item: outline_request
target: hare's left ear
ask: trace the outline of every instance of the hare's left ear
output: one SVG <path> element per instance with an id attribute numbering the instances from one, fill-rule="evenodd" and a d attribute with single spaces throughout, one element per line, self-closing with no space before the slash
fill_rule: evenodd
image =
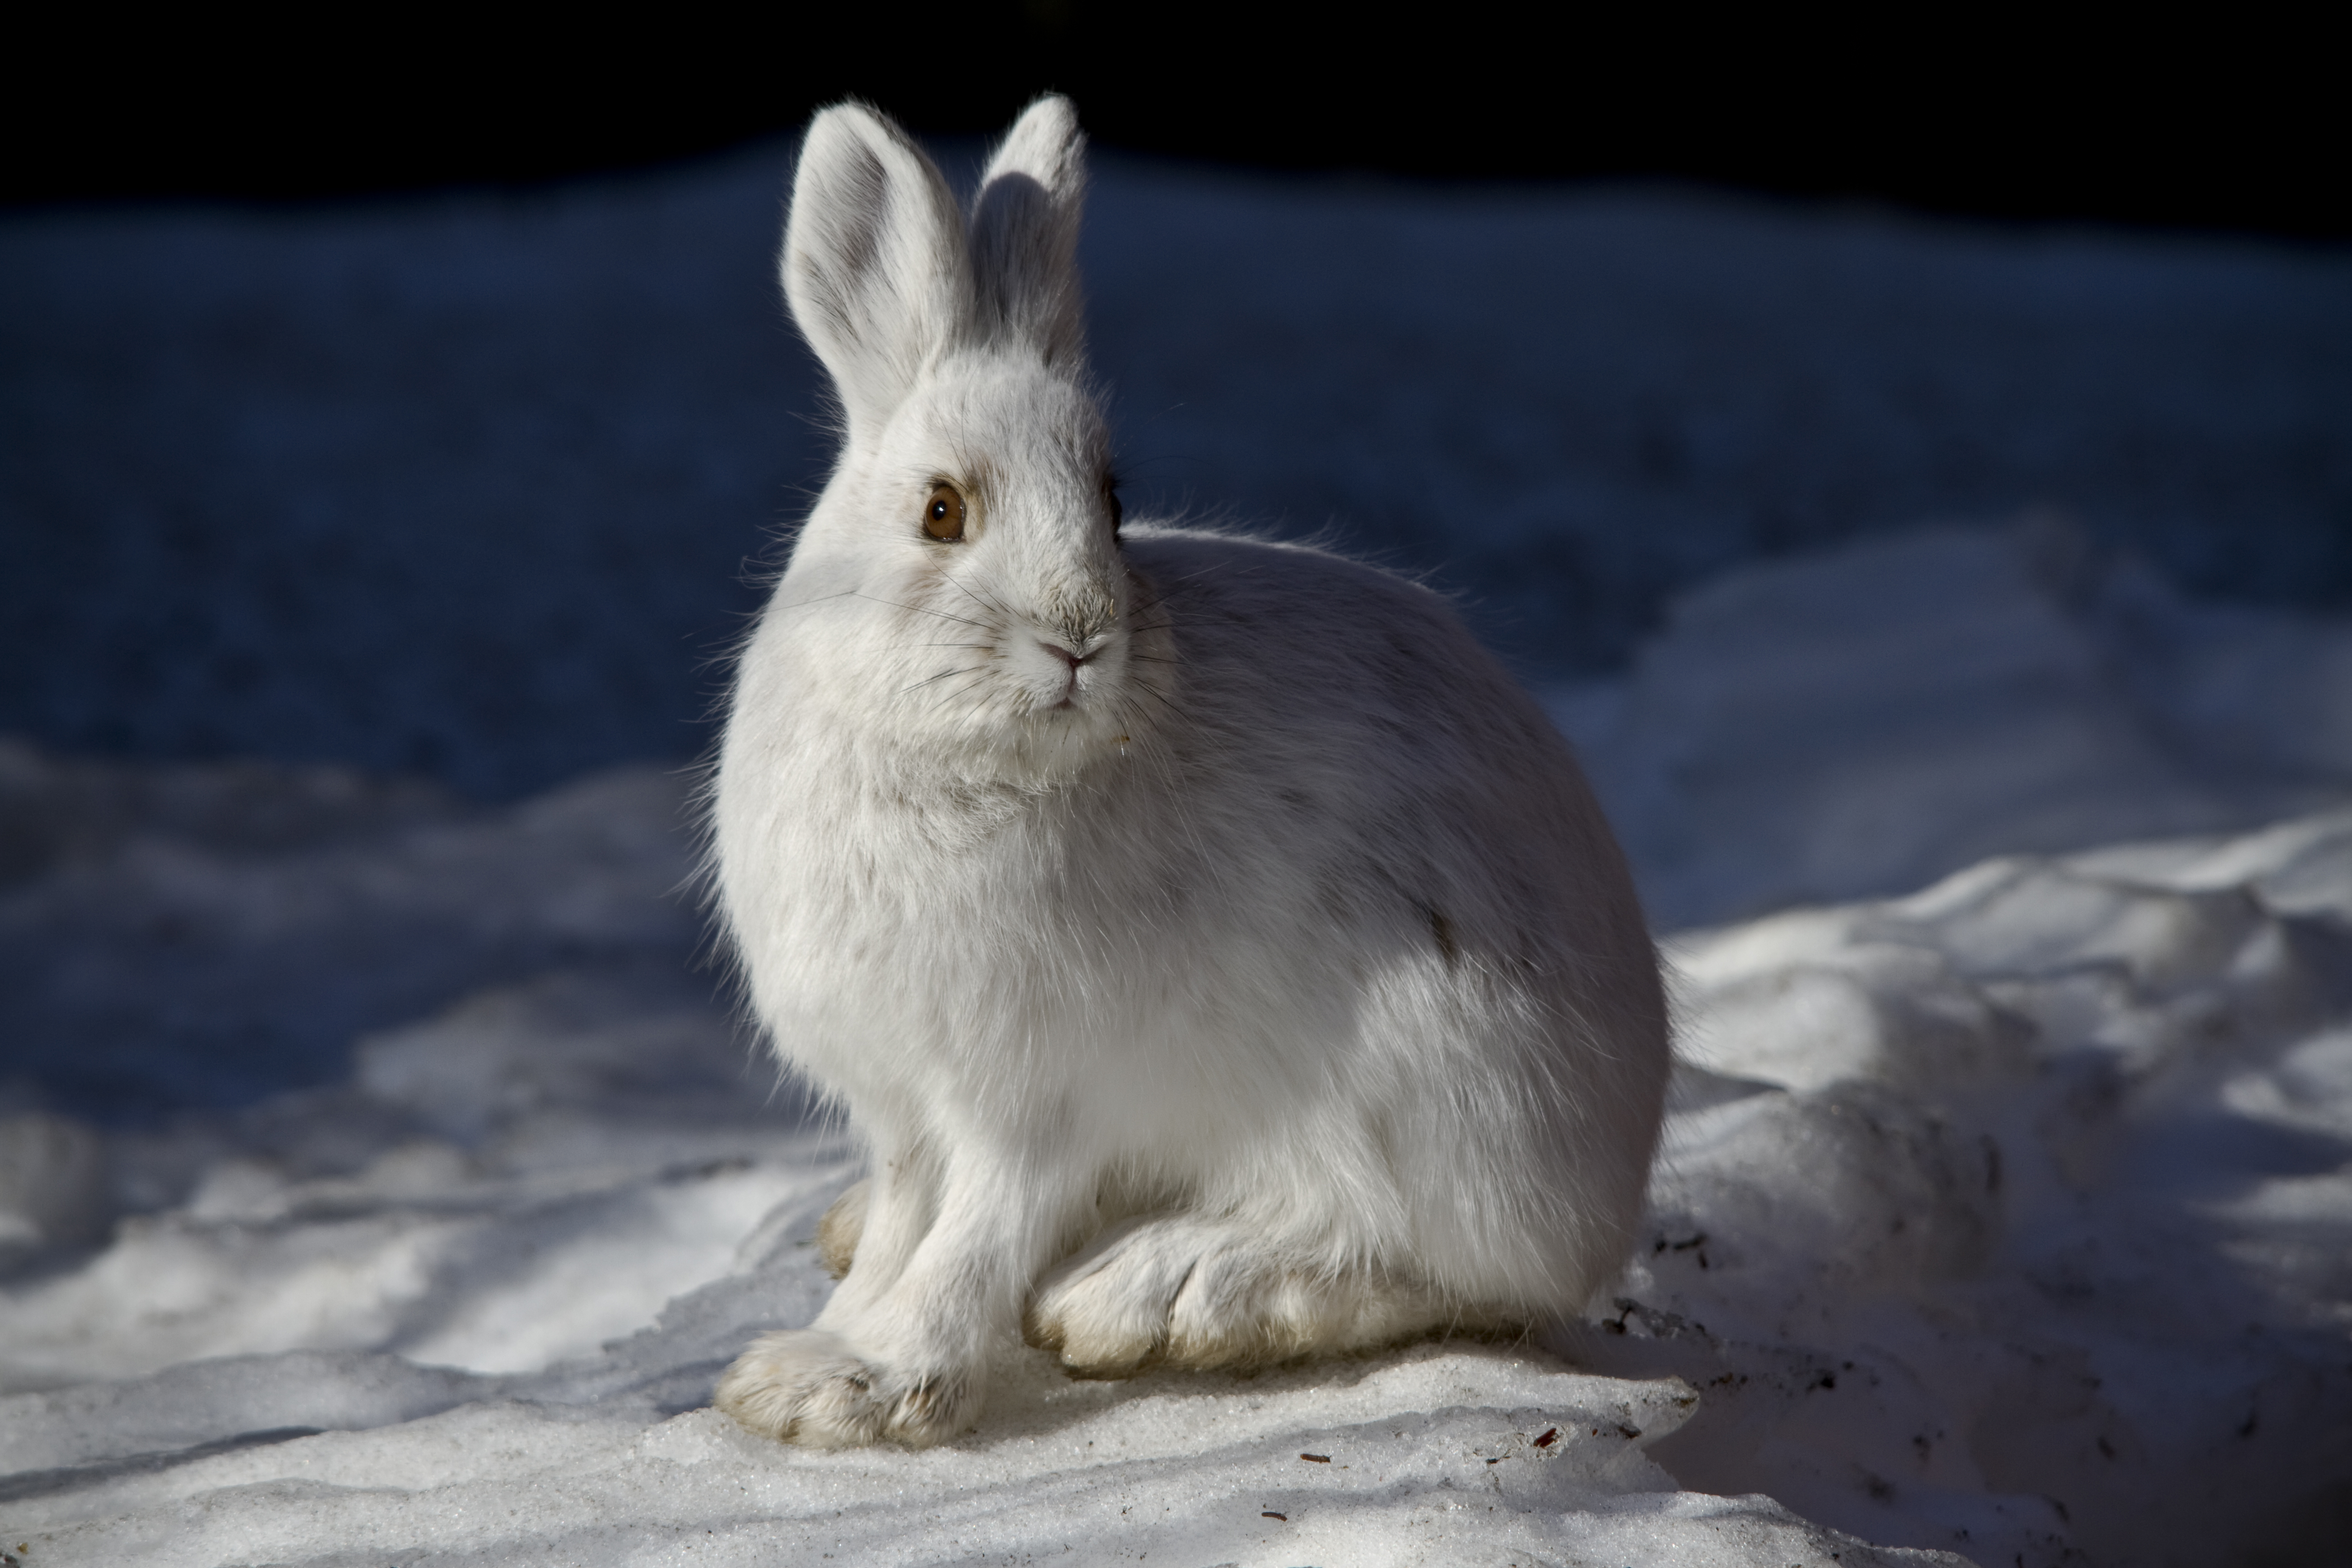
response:
<path id="1" fill-rule="evenodd" d="M 1049 94 L 1027 109 L 992 157 L 975 199 L 971 224 L 972 257 L 983 331 L 1032 344 L 1050 366 L 1076 372 L 1084 353 L 1084 314 L 1075 260 L 1085 185 L 1084 136 L 1068 99 Z"/>

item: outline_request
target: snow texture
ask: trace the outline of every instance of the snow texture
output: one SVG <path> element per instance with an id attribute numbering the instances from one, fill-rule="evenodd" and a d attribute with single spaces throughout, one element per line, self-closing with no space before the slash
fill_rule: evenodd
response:
<path id="1" fill-rule="evenodd" d="M 2289 595 L 2227 574 L 2230 529 L 2255 530 L 2263 571 L 2318 571 L 2344 503 L 2345 262 L 2218 246 L 1971 234 L 1656 195 L 1444 196 L 1107 168 L 1089 235 L 1099 355 L 1121 389 L 1130 453 L 1187 453 L 1166 489 L 1449 560 L 1558 657 L 1528 661 L 1622 831 L 1675 970 L 1682 1059 L 1640 1252 L 1584 1314 L 1525 1344 L 1436 1343 L 1256 1374 L 1075 1382 L 1010 1345 L 982 1426 L 939 1450 L 812 1454 L 752 1440 L 704 1408 L 716 1374 L 753 1334 L 808 1321 L 829 1291 L 810 1238 L 859 1152 L 763 1063 L 698 952 L 684 776 L 647 757 L 692 710 L 691 636 L 724 636 L 729 574 L 816 451 L 764 277 L 780 181 L 772 154 L 607 190 L 306 215 L 118 214 L 10 221 L 6 439 L 0 505 L 54 521 L 37 581 L 0 572 L 14 724 L 49 738 L 0 747 L 0 1564 L 1150 1561 L 1205 1564 L 2328 1563 L 2352 1558 L 2352 631 L 2323 612 L 2184 598 L 2174 581 Z M 120 760 L 233 751 L 367 764 Z M 69 604 L 85 566 L 121 592 Z"/>
<path id="2" fill-rule="evenodd" d="M 1661 929 L 1716 921 L 1791 904 L 1901 891 L 1995 852 L 2057 850 L 2122 839 L 2244 827 L 2342 801 L 2352 784 L 2352 622 L 2185 600 L 2130 553 L 2101 549 L 2063 514 L 2038 510 L 2000 529 L 1921 528 L 1860 542 L 1832 554 L 1758 565 L 1701 586 L 1670 604 L 1662 633 L 1640 648 L 1626 677 L 1554 689 L 1553 717 L 1576 741 L 1640 872 L 1647 908 Z"/>

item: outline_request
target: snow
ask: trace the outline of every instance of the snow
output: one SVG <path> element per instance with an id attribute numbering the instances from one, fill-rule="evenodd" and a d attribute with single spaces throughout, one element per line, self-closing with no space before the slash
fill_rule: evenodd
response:
<path id="1" fill-rule="evenodd" d="M 2248 826 L 2339 801 L 2352 774 L 2352 625 L 2336 619 L 2189 601 L 2128 553 L 2099 548 L 2062 514 L 2037 510 L 2000 528 L 1922 527 L 1861 542 L 1832 553 L 1748 567 L 1681 595 L 1624 677 L 1556 688 L 1552 712 L 1579 745 L 1643 874 L 1646 905 L 1662 928 L 1710 922 L 1787 905 L 1901 891 L 1988 855 Z"/>
<path id="2" fill-rule="evenodd" d="M 755 1333 L 808 1321 L 831 1289 L 810 1245 L 816 1216 L 857 1173 L 856 1149 L 760 1060 L 700 951 L 684 773 L 626 763 L 502 802 L 340 765 L 100 760 L 0 741 L 0 1560 L 65 1563 L 1173 1561 L 1192 1563 L 2325 1563 L 2352 1541 L 2352 625 L 2318 612 L 2187 597 L 2109 522 L 2139 507 L 2159 557 L 2212 497 L 2281 514 L 2307 493 L 2123 481 L 2123 387 L 2147 363 L 2116 345 L 2169 311 L 2221 373 L 2273 340 L 2335 263 L 1927 233 L 1841 214 L 1798 221 L 1686 198 L 1610 196 L 1549 209 L 1337 190 L 1111 171 L 1094 241 L 1108 344 L 1187 345 L 1126 395 L 1140 430 L 1181 426 L 1203 492 L 1294 512 L 1317 483 L 1336 510 L 1413 493 L 1508 579 L 1535 557 L 1544 486 L 1582 473 L 1560 534 L 1592 548 L 1614 507 L 1643 564 L 1605 581 L 1671 586 L 1621 668 L 1568 660 L 1538 677 L 1622 829 L 1675 969 L 1682 1059 L 1642 1247 L 1584 1318 L 1522 1345 L 1446 1342 L 1256 1374 L 1076 1382 L 1010 1346 L 982 1428 L 942 1449 L 809 1454 L 752 1440 L 703 1407 L 717 1371 Z M 1507 297 L 1524 248 L 1580 244 L 1641 284 L 1612 375 L 1694 299 L 1728 235 L 1808 300 L 1912 268 L 1981 301 L 1979 320 L 2097 319 L 2039 390 L 1922 327 L 1890 348 L 1874 385 L 1925 375 L 1957 428 L 2052 445 L 2038 471 L 2080 478 L 2075 508 L 1932 524 L 1933 460 L 1900 457 L 1937 418 L 1860 395 L 1858 335 L 1806 353 L 1723 306 L 1842 396 L 1804 417 L 1848 427 L 1887 529 L 1759 562 L 1689 520 L 1748 486 L 1818 496 L 1835 476 L 1749 453 L 1662 501 L 1601 451 L 1559 467 L 1507 409 L 1576 404 L 1600 384 L 1540 384 L 1559 342 L 1486 332 L 1466 293 L 1382 328 L 1381 269 L 1418 277 L 1448 253 Z M 1370 259 L 1318 293 L 1141 313 L 1177 274 L 1240 263 L 1169 242 L 1216 215 L 1273 255 L 1326 256 L 1336 213 Z M 304 234 L 187 214 L 106 219 L 255 257 L 339 244 L 376 268 L 400 212 Z M 2308 437 L 2308 409 L 2274 384 L 2270 397 L 2189 399 L 2166 416 L 2259 450 Z M 1334 401 L 1285 414 L 1242 352 L 1328 356 Z M 512 782 L 572 771 L 596 750 L 540 731 L 478 765 Z M 1491 376 L 1493 401 L 1416 415 L 1415 353 L 1437 384 Z M 751 177 L 731 167 L 615 200 L 683 208 Z M 457 212 L 418 240 L 464 252 L 505 218 Z M 377 712 L 435 712 L 446 672 L 423 667 Z M 1272 489 L 1289 451 L 1237 435 L 1253 417 L 1317 453 Z M 503 715 L 457 705 L 450 745 L 488 745 Z M 651 232 L 559 210 L 583 247 Z M 1738 412 L 1772 400 L 1737 375 L 1712 383 Z M 356 308 L 331 291 L 296 304 L 329 324 Z M 345 653 L 393 634 L 368 608 Z M 1690 549 L 1686 578 L 1643 552 Z"/>

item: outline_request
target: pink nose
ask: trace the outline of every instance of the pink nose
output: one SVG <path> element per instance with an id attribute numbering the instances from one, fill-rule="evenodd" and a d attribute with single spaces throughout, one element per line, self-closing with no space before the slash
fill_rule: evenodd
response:
<path id="1" fill-rule="evenodd" d="M 1085 657 L 1055 644 L 1045 642 L 1039 645 L 1066 663 L 1074 673 L 1085 661 Z"/>

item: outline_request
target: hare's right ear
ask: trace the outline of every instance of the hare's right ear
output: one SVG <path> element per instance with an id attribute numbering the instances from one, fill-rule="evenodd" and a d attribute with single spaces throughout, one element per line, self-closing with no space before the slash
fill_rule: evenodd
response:
<path id="1" fill-rule="evenodd" d="M 1074 261 L 1086 184 L 1085 139 L 1069 100 L 1055 94 L 1041 97 L 1024 112 L 994 153 L 982 179 L 972 216 L 973 261 L 980 321 L 984 331 L 1024 341 L 1050 365 L 1072 373 L 1084 355 L 1084 310 Z"/>
<path id="2" fill-rule="evenodd" d="M 969 331 L 974 310 L 962 220 L 941 175 L 922 151 L 890 121 L 859 104 L 845 104 L 819 113 L 806 135 L 795 177 L 781 267 L 783 286 L 795 320 L 835 383 L 849 420 L 852 445 L 868 443 L 908 394 L 928 362 Z"/>

